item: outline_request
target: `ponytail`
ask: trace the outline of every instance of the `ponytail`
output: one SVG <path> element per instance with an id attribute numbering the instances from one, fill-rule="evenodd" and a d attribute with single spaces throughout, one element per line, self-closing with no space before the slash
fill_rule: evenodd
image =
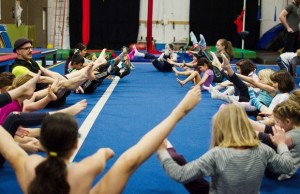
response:
<path id="1" fill-rule="evenodd" d="M 30 184 L 28 188 L 28 194 L 68 194 L 70 191 L 70 186 L 66 178 L 67 176 L 66 164 L 65 164 L 64 160 L 56 156 L 49 156 L 46 160 L 41 163 L 36 167 L 35 172 L 36 175 L 34 179 Z"/>

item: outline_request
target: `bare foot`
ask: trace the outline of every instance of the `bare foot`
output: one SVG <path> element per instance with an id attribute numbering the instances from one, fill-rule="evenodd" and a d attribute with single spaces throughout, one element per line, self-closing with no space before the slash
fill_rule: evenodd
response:
<path id="1" fill-rule="evenodd" d="M 181 86 L 182 88 L 184 85 L 183 81 L 179 80 L 181 79 L 176 78 L 176 80 Z"/>
<path id="2" fill-rule="evenodd" d="M 50 114 L 59 113 L 57 112 L 64 113 L 74 116 L 76 115 L 86 108 L 87 104 L 87 103 L 86 99 L 84 99 L 71 106 L 67 108 L 59 110 L 54 112 L 50 112 Z"/>
<path id="3" fill-rule="evenodd" d="M 210 53 L 213 58 L 212 63 L 213 66 L 215 66 L 220 70 L 222 70 L 222 67 L 220 62 L 218 58 L 215 53 L 211 51 Z"/>
<path id="4" fill-rule="evenodd" d="M 85 71 L 87 79 L 92 80 L 96 79 L 95 78 L 95 74 L 93 72 L 93 64 L 88 64 L 88 66 L 86 68 L 86 73 Z"/>
<path id="5" fill-rule="evenodd" d="M 41 71 L 38 72 L 38 73 L 33 76 L 33 78 L 32 78 L 26 82 L 26 83 L 19 87 L 22 89 L 24 97 L 25 96 L 30 96 L 30 98 L 33 94 L 36 88 L 36 84 L 39 80 L 40 79 Z"/>
<path id="6" fill-rule="evenodd" d="M 51 84 L 51 88 L 53 92 L 53 93 L 57 94 L 61 92 L 63 90 L 64 90 L 70 86 L 69 82 L 70 81 L 66 80 L 61 81 L 57 79 Z"/>
<path id="7" fill-rule="evenodd" d="M 98 66 L 107 62 L 106 57 L 106 48 L 102 49 L 102 50 L 98 58 L 96 59 L 95 64 L 98 65 Z"/>
<path id="8" fill-rule="evenodd" d="M 55 95 L 51 84 L 50 86 L 49 84 L 48 88 L 48 92 L 47 97 L 50 101 L 54 101 L 57 100 L 57 96 Z"/>
<path id="9" fill-rule="evenodd" d="M 113 80 L 115 78 L 111 75 L 108 75 L 106 78 L 106 79 Z"/>

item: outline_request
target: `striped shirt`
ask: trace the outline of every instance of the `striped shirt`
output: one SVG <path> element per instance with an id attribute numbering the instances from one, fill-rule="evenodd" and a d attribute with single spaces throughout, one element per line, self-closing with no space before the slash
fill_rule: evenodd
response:
<path id="1" fill-rule="evenodd" d="M 171 157 L 165 149 L 158 152 L 158 157 L 168 175 L 175 180 L 181 183 L 186 183 L 203 176 L 211 176 L 210 193 L 235 194 L 243 193 L 244 194 L 250 193 L 249 194 L 259 193 L 260 188 L 265 169 L 267 166 L 276 172 L 287 173 L 293 170 L 293 161 L 289 151 L 285 144 L 280 144 L 277 149 L 278 154 L 271 148 L 266 145 L 260 143 L 257 147 L 246 149 L 225 148 L 215 147 L 199 158 L 190 162 L 183 166 L 178 165 Z"/>

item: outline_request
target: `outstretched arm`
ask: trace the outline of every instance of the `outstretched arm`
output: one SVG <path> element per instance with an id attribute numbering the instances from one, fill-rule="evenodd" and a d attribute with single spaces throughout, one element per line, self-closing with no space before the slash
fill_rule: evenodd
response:
<path id="1" fill-rule="evenodd" d="M 177 106 L 171 113 L 171 114 L 160 123 L 142 137 L 139 142 L 122 154 L 108 172 L 96 186 L 92 190 L 90 193 L 121 193 L 127 182 L 129 178 L 138 167 L 155 152 L 163 141 L 168 135 L 179 121 L 191 110 L 198 104 L 201 95 L 199 87 L 195 87 L 190 90 Z"/>
<path id="2" fill-rule="evenodd" d="M 276 94 L 276 89 L 275 91 L 274 87 L 270 86 L 271 85 L 264 84 L 254 80 L 252 77 L 245 76 L 240 74 L 236 74 L 239 78 L 251 84 L 256 87 L 266 91 L 273 96 Z"/>
<path id="3" fill-rule="evenodd" d="M 14 170 L 20 186 L 24 194 L 25 192 L 25 184 L 26 179 L 24 165 L 25 161 L 28 156 L 26 152 L 21 148 L 20 148 L 9 133 L 1 126 L 0 127 L 0 134 L 1 138 L 0 145 L 0 152 L 4 158 L 8 161 Z"/>
<path id="4" fill-rule="evenodd" d="M 38 73 L 33 76 L 33 78 L 32 78 L 24 84 L 19 87 L 14 89 L 7 92 L 9 94 L 10 98 L 10 100 L 1 98 L 0 104 L 0 108 L 1 107 L 14 100 L 22 96 L 26 97 L 30 97 L 32 96 L 34 92 L 36 87 L 36 83 L 39 81 L 41 72 L 39 71 Z"/>

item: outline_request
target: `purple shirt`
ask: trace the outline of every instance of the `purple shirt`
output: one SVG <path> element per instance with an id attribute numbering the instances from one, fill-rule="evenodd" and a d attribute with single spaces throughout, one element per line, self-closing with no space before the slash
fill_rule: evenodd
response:
<path id="1" fill-rule="evenodd" d="M 214 74 L 213 70 L 209 69 L 207 70 L 203 73 L 208 75 L 208 76 L 207 80 L 203 83 L 204 86 L 209 87 L 210 84 L 212 84 L 214 78 Z"/>

